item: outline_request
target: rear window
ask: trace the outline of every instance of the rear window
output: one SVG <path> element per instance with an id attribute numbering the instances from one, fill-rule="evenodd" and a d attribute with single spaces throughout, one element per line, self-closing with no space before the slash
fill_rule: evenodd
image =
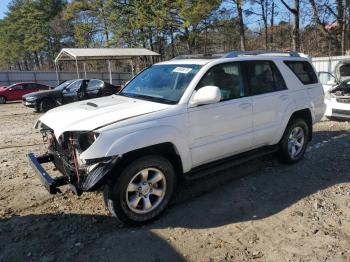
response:
<path id="1" fill-rule="evenodd" d="M 304 85 L 318 83 L 318 79 L 314 70 L 310 63 L 306 61 L 284 61 L 284 62 L 298 78 Z"/>

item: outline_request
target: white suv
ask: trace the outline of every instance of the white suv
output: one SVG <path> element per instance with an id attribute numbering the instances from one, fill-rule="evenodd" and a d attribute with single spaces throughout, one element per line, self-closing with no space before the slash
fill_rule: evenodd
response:
<path id="1" fill-rule="evenodd" d="M 191 178 L 206 174 L 214 175 L 217 170 L 230 167 L 244 160 L 277 151 L 284 162 L 292 163 L 301 159 L 312 136 L 312 125 L 323 117 L 325 107 L 322 87 L 309 60 L 294 53 L 231 52 L 226 54 L 199 58 L 179 58 L 156 64 L 144 70 L 129 82 L 118 95 L 79 102 L 59 107 L 51 110 L 41 117 L 37 123 L 49 145 L 47 154 L 40 156 L 28 155 L 30 162 L 46 188 L 53 194 L 59 192 L 59 187 L 68 183 L 78 195 L 85 191 L 103 189 L 106 204 L 110 212 L 124 222 L 135 225 L 139 225 L 155 218 L 164 210 L 173 194 L 176 183 L 179 178 Z M 63 176 L 56 178 L 50 177 L 40 164 L 52 161 Z"/>

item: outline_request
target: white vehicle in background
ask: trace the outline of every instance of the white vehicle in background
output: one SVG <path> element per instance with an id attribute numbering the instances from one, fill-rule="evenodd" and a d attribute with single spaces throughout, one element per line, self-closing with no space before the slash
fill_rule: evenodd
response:
<path id="1" fill-rule="evenodd" d="M 313 58 L 313 63 L 315 67 L 318 71 L 318 76 L 323 87 L 325 94 L 325 101 L 326 107 L 325 116 L 330 119 L 350 119 L 350 56 L 337 56 L 339 57 L 317 58 Z M 328 71 L 321 71 L 323 70 L 330 70 Z"/>
<path id="2" fill-rule="evenodd" d="M 172 196 L 178 179 L 193 178 L 207 174 L 214 175 L 219 171 L 259 156 L 278 151 L 278 155 L 285 163 L 295 163 L 301 159 L 312 136 L 313 124 L 320 120 L 324 113 L 324 99 L 322 87 L 309 60 L 294 53 L 229 52 L 225 54 L 199 57 L 179 57 L 173 60 L 156 64 L 146 69 L 134 78 L 116 95 L 79 102 L 59 107 L 49 111 L 39 119 L 37 124 L 49 144 L 47 154 L 40 156 L 28 155 L 29 161 L 43 183 L 50 193 L 57 193 L 62 185 L 69 184 L 75 193 L 80 194 L 87 191 L 103 190 L 106 205 L 110 212 L 124 222 L 134 225 L 140 225 L 157 217 L 164 211 Z M 40 164 L 52 161 L 63 176 L 53 179 Z"/>

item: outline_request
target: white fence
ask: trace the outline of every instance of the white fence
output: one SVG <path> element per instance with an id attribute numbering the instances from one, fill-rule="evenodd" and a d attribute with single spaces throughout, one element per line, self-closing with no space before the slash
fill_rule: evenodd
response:
<path id="1" fill-rule="evenodd" d="M 53 87 L 57 85 L 58 83 L 56 72 L 48 71 L 0 71 L 0 86 L 12 84 L 18 82 L 35 82 L 48 85 Z M 130 80 L 132 76 L 131 73 L 112 73 L 112 84 L 117 85 L 123 84 L 129 80 Z M 109 72 L 86 72 L 86 78 L 90 79 L 94 78 L 103 80 L 109 83 L 110 79 Z M 77 78 L 76 72 L 59 72 L 59 82 L 60 82 Z M 84 72 L 80 74 L 80 78 L 85 78 Z"/>
<path id="2" fill-rule="evenodd" d="M 338 56 L 320 57 L 316 57 L 312 58 L 312 62 L 317 72 L 325 72 L 334 73 L 336 68 L 339 63 L 340 62 L 349 61 L 350 63 L 350 56 L 348 55 L 344 56 Z"/>

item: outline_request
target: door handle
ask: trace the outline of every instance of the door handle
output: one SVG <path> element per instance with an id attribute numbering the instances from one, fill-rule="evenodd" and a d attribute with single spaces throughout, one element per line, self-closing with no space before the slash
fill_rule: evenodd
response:
<path id="1" fill-rule="evenodd" d="M 242 103 L 238 105 L 240 106 L 239 107 L 244 110 L 250 107 L 251 107 L 251 103 Z"/>
<path id="2" fill-rule="evenodd" d="M 284 94 L 286 95 L 280 95 L 280 99 L 284 101 L 288 99 L 288 95 Z"/>

